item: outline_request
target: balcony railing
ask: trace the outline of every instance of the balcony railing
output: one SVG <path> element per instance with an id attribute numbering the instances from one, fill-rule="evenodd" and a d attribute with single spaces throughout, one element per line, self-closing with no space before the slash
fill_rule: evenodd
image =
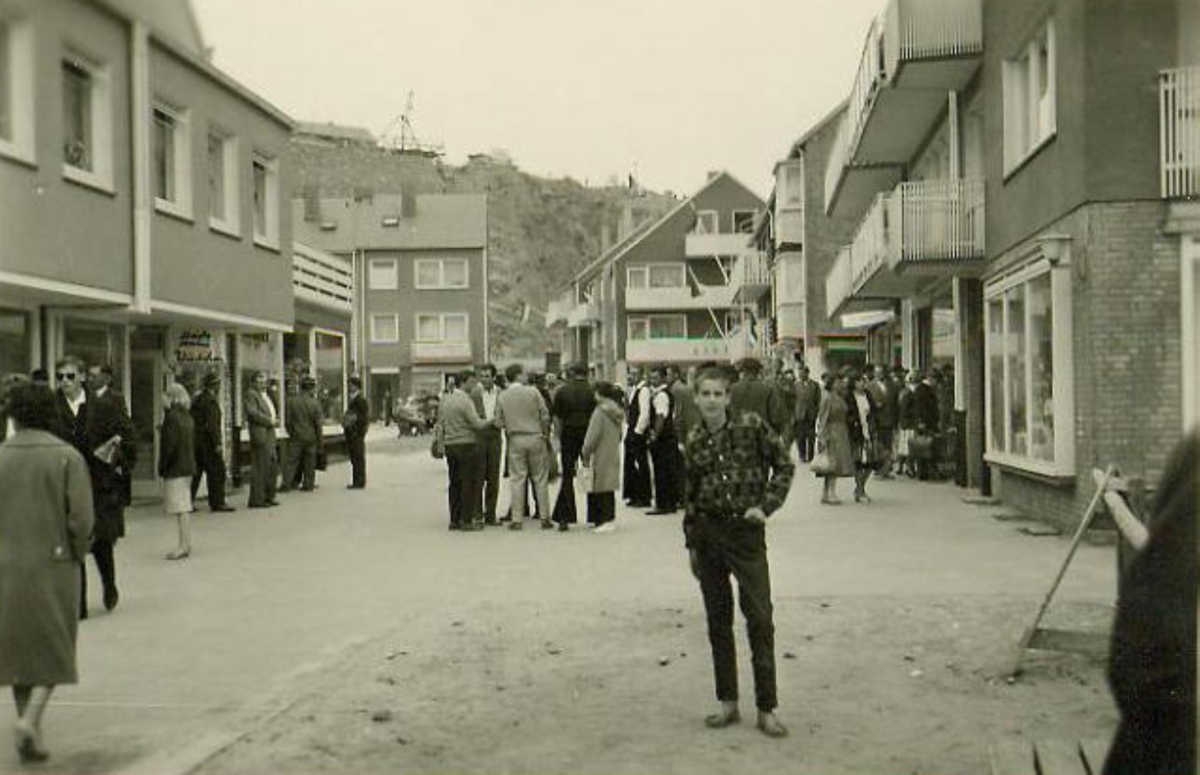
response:
<path id="1" fill-rule="evenodd" d="M 885 72 L 895 75 L 901 61 L 954 57 L 977 54 L 982 51 L 982 3 L 978 0 L 891 0 L 885 12 Z"/>
<path id="2" fill-rule="evenodd" d="M 1200 195 L 1200 65 L 1160 71 L 1159 79 L 1161 196 L 1165 198 L 1190 198 Z"/>
<path id="3" fill-rule="evenodd" d="M 864 217 L 850 247 L 849 261 L 852 285 L 852 291 L 856 292 L 887 262 L 889 250 L 889 238 L 888 219 L 890 194 L 882 193 L 877 195 L 874 202 Z"/>
<path id="4" fill-rule="evenodd" d="M 893 228 L 894 234 L 885 236 L 889 264 L 893 271 L 908 263 L 930 261 L 957 261 L 981 258 L 985 255 L 984 182 L 977 179 L 909 181 L 901 183 L 887 199 L 888 225 Z"/>
<path id="5" fill-rule="evenodd" d="M 414 363 L 470 363 L 472 356 L 472 350 L 469 342 L 411 342 L 411 358 Z"/>
<path id="6" fill-rule="evenodd" d="M 737 285 L 732 283 L 728 285 L 709 285 L 697 284 L 694 291 L 691 285 L 668 287 L 642 288 L 626 288 L 625 297 L 625 309 L 638 311 L 659 310 L 717 309 L 733 306 Z"/>
<path id="7" fill-rule="evenodd" d="M 825 279 L 826 301 L 826 314 L 828 318 L 832 319 L 847 300 L 851 297 L 853 289 L 853 279 L 851 273 L 850 246 L 843 246 Z"/>
<path id="8" fill-rule="evenodd" d="M 747 251 L 754 235 L 747 233 L 698 233 L 694 232 L 685 235 L 685 255 L 689 258 L 709 258 L 715 256 L 724 256 L 739 255 Z"/>
<path id="9" fill-rule="evenodd" d="M 570 310 L 567 315 L 567 323 L 569 327 L 582 327 L 601 320 L 598 304 L 589 302 L 575 304 Z"/>
<path id="10" fill-rule="evenodd" d="M 345 313 L 350 313 L 353 309 L 354 288 L 353 275 L 350 262 L 340 257 L 311 249 L 298 243 L 293 246 L 292 262 L 294 295 L 309 302 Z"/>
<path id="11" fill-rule="evenodd" d="M 567 322 L 570 311 L 574 305 L 573 300 L 573 292 L 568 291 L 557 298 L 551 300 L 548 305 L 545 323 L 548 328 L 560 323 Z"/>

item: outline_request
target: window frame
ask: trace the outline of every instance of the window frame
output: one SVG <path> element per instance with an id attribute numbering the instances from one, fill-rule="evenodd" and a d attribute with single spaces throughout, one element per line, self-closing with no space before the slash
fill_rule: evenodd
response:
<path id="1" fill-rule="evenodd" d="M 438 257 L 434 258 L 427 257 L 415 259 L 413 263 L 414 279 L 414 287 L 418 290 L 466 290 L 470 288 L 470 266 L 469 259 L 463 258 Z M 462 263 L 464 271 L 464 281 L 462 285 L 449 285 L 446 281 L 446 266 L 448 262 Z M 420 272 L 421 266 L 435 263 L 438 267 L 438 281 L 436 285 L 426 284 L 421 281 Z"/>
<path id="2" fill-rule="evenodd" d="M 758 211 L 753 209 L 745 209 L 739 208 L 731 211 L 731 233 L 736 234 L 754 234 L 754 223 Z M 737 227 L 737 222 L 739 214 L 744 215 L 749 215 L 748 230 L 739 231 Z"/>
<path id="3" fill-rule="evenodd" d="M 626 341 L 671 341 L 686 340 L 688 336 L 687 313 L 653 313 L 627 317 Z M 653 324 L 655 319 L 667 319 L 682 321 L 682 336 L 676 337 L 655 337 L 651 335 Z M 645 325 L 645 337 L 640 339 L 632 336 L 632 328 L 635 323 Z"/>
<path id="4" fill-rule="evenodd" d="M 720 225 L 719 212 L 713 209 L 696 210 L 696 223 L 693 229 L 693 234 L 716 234 L 720 233 Z M 711 230 L 702 230 L 701 225 L 704 221 L 706 217 L 711 217 L 713 225 Z"/>
<path id="5" fill-rule="evenodd" d="M 1054 17 L 1047 18 L 1013 56 L 1005 58 L 1002 63 L 1002 79 L 1003 167 L 1006 180 L 1033 157 L 1057 135 L 1057 49 Z M 1046 48 L 1046 95 L 1040 96 L 1041 67 L 1040 53 L 1043 40 Z"/>
<path id="6" fill-rule="evenodd" d="M 59 59 L 58 78 L 59 89 L 63 97 L 61 120 L 62 138 L 62 174 L 64 178 L 109 193 L 115 193 L 113 186 L 113 122 L 111 68 L 105 63 L 88 56 L 76 47 L 68 46 L 63 51 Z M 91 170 L 68 161 L 66 150 L 65 74 L 69 67 L 81 71 L 88 79 L 89 114 L 87 118 L 91 156 Z"/>
<path id="7" fill-rule="evenodd" d="M 0 66 L 0 77 L 5 80 L 4 90 L 0 94 L 8 103 L 8 137 L 0 136 L 0 157 L 6 157 L 33 165 L 36 163 L 34 81 L 35 45 L 32 24 L 29 19 L 18 16 L 0 16 L 0 34 L 6 41 L 3 51 L 7 51 L 7 67 Z M 4 108 L 0 105 L 0 114 L 4 114 Z"/>
<path id="8" fill-rule="evenodd" d="M 154 209 L 191 220 L 192 213 L 191 136 L 189 110 L 156 98 L 152 105 L 151 114 L 151 165 L 157 165 L 157 149 L 156 145 L 158 114 L 162 115 L 172 122 L 172 167 L 169 171 L 169 184 L 174 186 L 175 199 L 169 199 L 159 196 L 157 178 L 154 182 Z"/>
<path id="9" fill-rule="evenodd" d="M 252 229 L 254 244 L 273 250 L 279 250 L 279 221 L 280 217 L 279 192 L 279 164 L 278 159 L 256 150 L 251 156 L 251 178 L 252 206 L 257 195 L 254 171 L 256 167 L 262 167 L 264 171 L 264 206 L 262 230 L 260 231 L 259 215 L 256 207 L 252 207 Z"/>
<path id="10" fill-rule="evenodd" d="M 626 266 L 626 288 L 637 290 L 674 290 L 688 287 L 687 276 L 687 266 L 681 262 L 652 262 Z M 679 283 L 675 285 L 654 285 L 650 283 L 655 269 L 670 269 L 679 273 Z M 645 278 L 644 284 L 640 285 L 633 284 L 633 278 L 635 274 L 644 274 Z"/>
<path id="11" fill-rule="evenodd" d="M 222 181 L 225 215 L 221 217 L 215 216 L 212 211 L 212 186 L 207 184 L 205 195 L 207 199 L 209 228 L 236 237 L 241 236 L 241 223 L 238 146 L 237 136 L 211 123 L 205 136 L 205 175 L 211 175 L 211 158 L 209 154 L 210 139 L 217 138 L 222 146 Z"/>
<path id="12" fill-rule="evenodd" d="M 399 260 L 395 258 L 369 258 L 367 265 L 367 282 L 368 290 L 399 290 Z M 375 267 L 384 265 L 390 263 L 390 278 L 384 282 L 376 283 Z"/>
<path id="13" fill-rule="evenodd" d="M 399 314 L 395 313 L 372 313 L 370 317 L 370 331 L 372 344 L 394 344 L 400 342 Z M 395 330 L 395 337 L 387 338 L 380 337 L 377 324 L 378 320 L 385 319 L 390 319 Z"/>
<path id="14" fill-rule="evenodd" d="M 466 343 L 470 341 L 470 317 L 468 312 L 417 312 L 414 319 L 414 342 L 423 343 Z M 463 329 L 464 335 L 462 339 L 447 339 L 447 322 L 448 318 L 461 318 L 463 322 Z M 428 319 L 432 318 L 437 321 L 438 334 L 436 339 L 424 337 L 421 331 L 421 322 L 423 318 Z"/>
<path id="15" fill-rule="evenodd" d="M 1005 467 L 1059 480 L 1075 478 L 1075 429 L 1071 268 L 1067 266 L 1053 266 L 1043 256 L 1014 271 L 988 281 L 984 289 L 984 399 L 985 461 Z M 1050 308 L 1052 355 L 1052 393 L 1054 444 L 1054 460 L 1048 461 L 1033 457 L 1032 445 L 1027 443 L 1025 455 L 1010 452 L 1011 422 L 1006 419 L 1003 428 L 1004 440 L 997 444 L 993 431 L 992 349 L 990 345 L 993 301 L 1002 301 L 1012 288 L 1022 288 L 1025 419 L 1026 433 L 1031 435 L 1034 426 L 1033 373 L 1033 328 L 1030 324 L 1032 313 L 1027 289 L 1030 282 L 1048 274 L 1050 278 Z M 1004 395 L 1003 414 L 1010 415 L 1008 363 L 1011 359 L 1006 348 L 1002 354 Z M 1003 341 L 1009 337 L 1008 304 L 1003 303 Z"/>

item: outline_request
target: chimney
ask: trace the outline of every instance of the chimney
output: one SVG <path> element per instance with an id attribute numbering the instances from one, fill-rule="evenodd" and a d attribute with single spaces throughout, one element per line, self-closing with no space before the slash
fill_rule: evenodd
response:
<path id="1" fill-rule="evenodd" d="M 706 181 L 710 181 L 718 176 L 722 173 L 718 170 L 711 170 L 707 172 Z"/>
<path id="2" fill-rule="evenodd" d="M 405 193 L 401 195 L 401 215 L 405 218 L 412 218 L 416 216 L 417 212 L 417 196 L 414 192 L 413 194 Z"/>

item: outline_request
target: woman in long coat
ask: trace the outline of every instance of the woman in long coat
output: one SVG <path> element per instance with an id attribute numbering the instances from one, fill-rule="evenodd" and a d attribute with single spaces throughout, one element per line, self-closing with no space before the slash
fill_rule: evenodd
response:
<path id="1" fill-rule="evenodd" d="M 164 499 L 164 512 L 176 516 L 178 528 L 178 544 L 176 549 L 166 555 L 167 560 L 180 560 L 190 556 L 191 545 L 190 534 L 190 513 L 192 509 L 190 485 L 195 469 L 194 440 L 194 423 L 189 411 L 190 398 L 186 389 L 177 383 L 173 383 L 167 388 L 165 396 L 167 407 L 161 429 L 158 474 L 163 479 Z"/>
<path id="2" fill-rule="evenodd" d="M 823 393 L 816 424 L 817 453 L 825 452 L 830 462 L 830 469 L 826 472 L 817 474 L 825 479 L 821 503 L 835 506 L 841 502 L 836 496 L 836 478 L 841 477 L 853 477 L 855 470 L 847 423 L 849 411 L 849 384 L 847 376 L 843 374 L 835 378 L 831 389 Z"/>
<path id="3" fill-rule="evenodd" d="M 879 437 L 877 427 L 878 405 L 867 389 L 868 379 L 865 373 L 853 372 L 849 377 L 852 387 L 851 399 L 848 404 L 847 426 L 854 468 L 855 489 L 854 494 L 855 502 L 870 501 L 865 489 L 866 483 L 877 464 L 876 444 Z"/>
<path id="4" fill-rule="evenodd" d="M 80 453 L 50 432 L 56 421 L 55 397 L 47 387 L 30 384 L 11 389 L 4 406 L 15 432 L 0 446 L 0 493 L 4 493 L 5 507 L 0 510 L 0 685 L 11 685 L 18 715 L 16 729 L 18 754 L 24 762 L 43 761 L 48 755 L 41 743 L 43 714 L 55 685 L 77 683 L 76 645 L 82 560 L 89 546 L 94 520 L 89 470 Z"/>
<path id="5" fill-rule="evenodd" d="M 581 465 L 592 468 L 592 484 L 587 496 L 587 522 L 596 526 L 597 532 L 608 532 L 614 528 L 615 510 L 615 492 L 620 486 L 621 464 L 620 457 L 621 433 L 625 418 L 625 412 L 621 405 L 625 395 L 620 388 L 610 383 L 602 383 L 596 387 L 597 405 L 591 416 L 581 452 Z"/>

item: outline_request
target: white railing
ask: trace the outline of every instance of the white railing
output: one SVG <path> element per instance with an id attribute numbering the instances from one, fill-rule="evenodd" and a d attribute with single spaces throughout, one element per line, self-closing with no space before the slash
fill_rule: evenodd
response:
<path id="1" fill-rule="evenodd" d="M 939 261 L 954 261 L 980 258 L 984 256 L 985 238 L 984 181 L 977 179 L 907 181 L 898 185 L 888 200 L 888 220 L 893 236 L 887 243 L 889 265 L 894 269 L 902 262 Z"/>
<path id="2" fill-rule="evenodd" d="M 1200 65 L 1160 71 L 1159 77 L 1160 167 L 1162 198 L 1187 198 L 1200 195 Z"/>
<path id="3" fill-rule="evenodd" d="M 353 274 L 350 261 L 294 242 L 292 256 L 292 278 L 294 295 L 320 305 L 344 312 L 353 312 L 354 289 Z"/>
<path id="4" fill-rule="evenodd" d="M 771 269 L 766 255 L 762 252 L 755 251 L 740 256 L 735 267 L 733 281 L 744 286 L 771 286 Z"/>
<path id="5" fill-rule="evenodd" d="M 548 328 L 560 322 L 567 322 L 570 311 L 574 305 L 573 300 L 573 291 L 568 290 L 548 303 L 547 312 L 545 323 Z"/>
<path id="6" fill-rule="evenodd" d="M 589 325 L 594 322 L 600 322 L 599 308 L 597 304 L 585 302 L 574 305 L 569 311 L 567 317 L 567 324 L 571 327 L 580 327 Z"/>
<path id="7" fill-rule="evenodd" d="M 685 235 L 685 256 L 689 258 L 707 258 L 715 256 L 726 256 L 739 255 L 751 249 L 749 246 L 754 234 L 744 233 L 701 233 L 693 232 Z"/>
<path id="8" fill-rule="evenodd" d="M 885 12 L 885 49 L 886 67 L 889 74 L 895 73 L 899 61 L 972 55 L 981 53 L 983 47 L 982 0 L 891 0 Z"/>
<path id="9" fill-rule="evenodd" d="M 851 289 L 852 293 L 859 291 L 868 280 L 885 265 L 888 256 L 890 233 L 888 220 L 890 193 L 877 194 L 873 203 L 861 222 L 850 246 L 850 255 Z"/>
<path id="10" fill-rule="evenodd" d="M 832 319 L 838 310 L 850 296 L 852 291 L 852 282 L 850 252 L 850 246 L 843 246 L 825 279 L 826 301 L 826 312 L 827 318 Z"/>
<path id="11" fill-rule="evenodd" d="M 660 288 L 627 288 L 625 294 L 625 309 L 637 311 L 658 310 L 718 309 L 732 307 L 737 288 L 736 284 L 724 285 L 709 285 L 697 284 L 695 292 L 691 285 Z"/>
<path id="12" fill-rule="evenodd" d="M 848 99 L 845 126 L 847 133 L 845 137 L 846 143 L 844 161 L 848 162 L 857 146 L 867 118 L 879 90 L 884 84 L 888 76 L 884 69 L 884 62 L 881 51 L 882 29 L 878 20 L 873 20 L 867 34 L 855 79 Z M 832 166 L 833 156 L 830 160 Z"/>

